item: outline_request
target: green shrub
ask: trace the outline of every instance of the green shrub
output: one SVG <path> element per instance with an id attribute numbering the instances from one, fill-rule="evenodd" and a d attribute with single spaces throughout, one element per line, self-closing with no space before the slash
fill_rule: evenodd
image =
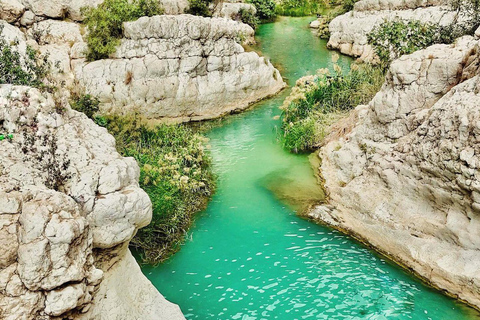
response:
<path id="1" fill-rule="evenodd" d="M 151 16 L 164 13 L 157 0 L 106 0 L 95 8 L 91 7 L 83 8 L 82 12 L 85 16 L 84 22 L 88 29 L 87 42 L 88 46 L 87 59 L 90 61 L 107 58 L 111 54 L 115 52 L 116 47 L 119 43 L 123 33 L 123 22 L 135 20 L 143 16 Z"/>
<path id="2" fill-rule="evenodd" d="M 239 11 L 238 15 L 239 17 L 238 19 L 245 23 L 249 25 L 254 29 L 256 29 L 257 25 L 258 25 L 259 21 L 257 17 L 253 12 L 253 11 L 242 8 Z"/>
<path id="3" fill-rule="evenodd" d="M 321 10 L 325 8 L 324 3 L 317 0 L 282 0 L 277 4 L 275 12 L 279 15 L 286 16 L 306 16 L 318 13 Z"/>
<path id="4" fill-rule="evenodd" d="M 398 19 L 390 21 L 386 21 L 375 28 L 368 34 L 368 43 L 372 45 L 382 64 L 386 67 L 393 60 L 405 54 L 409 54 L 413 52 L 427 47 L 440 41 L 438 35 L 438 26 L 431 24 L 422 22 L 417 20 L 405 22 Z"/>
<path id="5" fill-rule="evenodd" d="M 285 135 L 282 141 L 283 147 L 292 152 L 297 153 L 312 149 L 312 147 L 316 144 L 317 138 L 316 140 L 315 119 L 312 117 L 307 117 L 294 122 L 290 122 L 287 127 L 284 126 L 283 128 Z"/>
<path id="6" fill-rule="evenodd" d="M 47 74 L 50 68 L 47 55 L 42 56 L 35 50 L 31 47 L 27 46 L 25 59 L 22 59 L 21 55 L 15 47 L 19 42 L 8 43 L 2 35 L 0 38 L 0 84 L 5 84 L 24 85 L 39 88 L 44 88 L 46 87 L 43 81 Z M 0 25 L 0 34 L 2 34 L 4 26 Z"/>
<path id="7" fill-rule="evenodd" d="M 366 64 L 364 65 L 353 65 L 349 73 L 344 75 L 339 66 L 335 65 L 334 75 L 323 69 L 303 90 L 299 90 L 300 94 L 289 103 L 282 108 L 282 142 L 284 147 L 290 151 L 296 153 L 310 151 L 318 146 L 327 133 L 325 129 L 347 111 L 359 105 L 369 102 L 378 91 L 384 81 L 384 69 Z"/>
<path id="8" fill-rule="evenodd" d="M 353 10 L 354 8 L 354 4 L 360 0 L 343 0 L 342 6 L 342 10 L 344 14 L 345 13 Z"/>
<path id="9" fill-rule="evenodd" d="M 210 5 L 212 2 L 212 0 L 189 0 L 189 8 L 187 11 L 187 13 L 194 15 L 207 17 L 211 17 L 212 15 L 212 10 L 210 9 Z"/>
<path id="10" fill-rule="evenodd" d="M 78 97 L 74 97 L 71 102 L 71 105 L 73 109 L 83 113 L 87 115 L 88 118 L 93 119 L 94 114 L 99 111 L 99 106 L 100 102 L 97 97 L 92 97 L 92 96 L 88 94 Z"/>
<path id="11" fill-rule="evenodd" d="M 148 193 L 153 205 L 153 217 L 150 225 L 140 230 L 130 244 L 137 249 L 145 262 L 155 264 L 167 258 L 178 249 L 184 238 L 185 233 L 191 224 L 193 214 L 205 208 L 208 200 L 214 191 L 215 186 L 214 177 L 211 170 L 211 160 L 210 155 L 204 148 L 205 139 L 188 128 L 182 125 L 161 125 L 151 128 L 135 117 L 126 117 L 110 116 L 105 118 L 108 131 L 116 138 L 117 149 L 122 155 L 134 157 L 140 166 L 140 186 Z"/>
<path id="12" fill-rule="evenodd" d="M 255 7 L 257 11 L 256 16 L 262 21 L 269 21 L 273 20 L 275 16 L 275 12 L 276 4 L 274 0 L 247 0 L 247 2 L 255 6 Z"/>

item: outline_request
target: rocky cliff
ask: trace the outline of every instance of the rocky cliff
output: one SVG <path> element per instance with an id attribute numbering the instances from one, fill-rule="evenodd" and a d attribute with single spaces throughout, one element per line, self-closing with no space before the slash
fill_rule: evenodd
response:
<path id="1" fill-rule="evenodd" d="M 254 31 L 250 26 L 232 20 L 217 18 L 206 18 L 187 15 L 144 17 L 134 22 L 125 23 L 125 37 L 114 56 L 110 59 L 86 63 L 81 58 L 73 61 L 75 77 L 79 84 L 88 92 L 100 98 L 104 112 L 113 113 L 127 113 L 138 112 L 148 119 L 170 119 L 183 121 L 215 118 L 233 111 L 245 109 L 251 104 L 277 92 L 285 86 L 280 74 L 269 61 L 253 52 L 246 52 L 241 45 L 242 40 L 253 38 Z"/>
<path id="2" fill-rule="evenodd" d="M 480 165 L 480 112 L 479 39 L 471 37 L 465 37 L 457 40 L 454 45 L 436 45 L 394 61 L 389 69 L 384 86 L 368 105 L 358 107 L 330 138 L 319 154 L 322 160 L 320 172 L 325 181 L 329 204 L 317 207 L 310 216 L 352 234 L 418 274 L 435 286 L 480 308 L 480 177 L 478 169 Z"/>
<path id="3" fill-rule="evenodd" d="M 226 18 L 206 18 L 182 14 L 147 17 L 124 24 L 125 36 L 115 54 L 108 59 L 91 62 L 84 60 L 87 48 L 84 38 L 87 30 L 77 22 L 83 19 L 80 8 L 87 5 L 94 6 L 100 4 L 100 0 L 69 1 L 17 0 L 1 1 L 0 18 L 16 27 L 21 27 L 24 32 L 14 30 L 20 40 L 47 55 L 53 67 L 50 79 L 57 85 L 80 94 L 87 93 L 100 97 L 102 113 L 141 113 L 145 118 L 178 121 L 198 120 L 218 117 L 228 113 L 244 109 L 259 100 L 276 93 L 285 86 L 280 74 L 269 61 L 253 52 L 245 52 L 242 44 L 253 40 L 254 30 L 248 25 Z M 188 5 L 185 1 L 163 1 L 167 13 L 182 13 Z M 252 7 L 246 4 L 224 3 L 217 15 L 230 17 L 243 6 Z M 74 21 L 62 20 L 67 17 Z"/>
<path id="4" fill-rule="evenodd" d="M 151 218 L 151 203 L 147 195 L 138 185 L 139 169 L 134 159 L 121 157 L 116 151 L 114 138 L 82 114 L 72 110 L 67 104 L 53 99 L 50 94 L 42 94 L 35 88 L 7 85 L 0 85 L 0 133 L 9 137 L 0 141 L 0 295 L 0 318 L 5 320 L 36 319 L 184 319 L 178 307 L 166 301 L 143 275 L 128 249 L 128 243 L 138 229 L 148 224 Z"/>
<path id="5" fill-rule="evenodd" d="M 330 37 L 328 46 L 333 49 L 337 49 L 344 54 L 359 58 L 365 61 L 371 61 L 375 56 L 372 47 L 368 44 L 367 35 L 377 26 L 386 20 L 399 19 L 405 21 L 419 20 L 424 23 L 430 23 L 442 26 L 448 25 L 454 22 L 461 23 L 466 22 L 467 18 L 453 10 L 449 5 L 450 1 L 446 0 L 424 0 L 420 1 L 414 0 L 362 0 L 356 3 L 353 10 L 335 18 L 329 23 Z"/>

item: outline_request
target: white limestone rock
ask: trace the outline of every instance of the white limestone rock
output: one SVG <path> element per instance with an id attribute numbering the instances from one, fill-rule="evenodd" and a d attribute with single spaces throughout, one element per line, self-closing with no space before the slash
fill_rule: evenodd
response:
<path id="1" fill-rule="evenodd" d="M 317 20 L 312 21 L 309 25 L 310 28 L 315 29 L 319 29 L 321 24 L 321 21 L 317 19 Z"/>
<path id="2" fill-rule="evenodd" d="M 185 320 L 178 306 L 168 302 L 161 296 L 152 295 L 151 292 L 156 290 L 150 282 L 144 277 L 136 277 L 135 274 L 141 274 L 141 270 L 129 250 L 124 248 L 118 254 L 120 258 L 118 262 L 111 268 L 102 281 L 92 303 L 92 307 L 90 311 L 84 315 L 79 316 L 78 320 L 106 319 L 125 320 L 137 319 L 174 320 Z"/>
<path id="3" fill-rule="evenodd" d="M 159 0 L 160 4 L 164 11 L 164 14 L 171 15 L 182 14 L 186 12 L 188 10 L 189 6 L 189 1 L 187 0 Z"/>
<path id="4" fill-rule="evenodd" d="M 218 5 L 220 6 L 215 10 L 215 11 L 213 15 L 215 17 L 219 17 L 231 19 L 236 20 L 240 18 L 239 15 L 240 12 L 243 8 L 243 10 L 252 12 L 253 15 L 255 15 L 257 11 L 254 5 L 247 3 L 237 2 L 231 3 L 233 2 L 223 2 Z"/>
<path id="5" fill-rule="evenodd" d="M 84 42 L 81 33 L 81 27 L 78 23 L 55 20 L 45 20 L 34 24 L 28 31 L 29 38 L 34 38 L 39 45 L 53 44 L 62 45 L 69 45 L 70 47 L 74 44 L 78 42 Z"/>
<path id="6" fill-rule="evenodd" d="M 80 21 L 84 19 L 81 13 L 81 8 L 86 7 L 94 7 L 103 2 L 103 0 L 17 0 L 22 2 L 25 7 L 26 8 L 31 11 L 37 16 L 49 18 L 59 19 L 68 17 L 75 21 Z"/>
<path id="7" fill-rule="evenodd" d="M 414 9 L 419 8 L 445 5 L 449 4 L 449 0 L 362 0 L 354 3 L 354 11 L 370 11 L 393 10 L 397 10 Z"/>
<path id="8" fill-rule="evenodd" d="M 320 170 L 329 196 L 329 207 L 321 206 L 311 212 L 311 216 L 353 234 L 412 270 L 436 286 L 476 306 L 480 307 L 480 195 L 478 167 L 480 163 L 480 113 L 478 107 L 480 102 L 479 43 L 472 37 L 459 38 L 454 46 L 436 45 L 394 61 L 386 77 L 386 83 L 368 106 L 359 106 L 352 115 L 356 126 L 343 137 L 333 139 L 320 150 L 322 161 Z"/>
<path id="9" fill-rule="evenodd" d="M 449 4 L 449 0 L 424 0 L 420 1 L 414 0 L 361 0 L 355 4 L 354 10 L 337 17 L 329 23 L 330 37 L 328 44 L 329 48 L 336 49 L 344 54 L 358 58 L 364 61 L 375 61 L 376 56 L 374 50 L 368 43 L 368 34 L 377 26 L 387 20 L 399 19 L 405 21 L 409 21 L 418 20 L 425 23 L 437 24 L 441 26 L 445 26 L 450 24 L 455 21 L 458 23 L 468 23 L 468 17 L 453 11 Z"/>
<path id="10" fill-rule="evenodd" d="M 180 121 L 197 120 L 218 117 L 233 111 L 244 109 L 254 102 L 279 91 L 285 85 L 279 73 L 270 62 L 253 52 L 246 52 L 240 44 L 241 40 L 253 37 L 254 31 L 247 25 L 229 20 L 217 18 L 205 18 L 188 15 L 144 17 L 134 22 L 124 23 L 125 37 L 117 51 L 112 58 L 88 63 L 75 63 L 75 76 L 81 86 L 89 93 L 100 98 L 102 112 L 122 114 L 140 112 L 145 118 Z"/>
<path id="11" fill-rule="evenodd" d="M 4 20 L 8 22 L 8 23 L 12 23 L 15 22 L 20 19 L 25 11 L 25 8 L 23 4 L 18 0 L 1 0 L 0 3 L 0 20 Z"/>
<path id="12" fill-rule="evenodd" d="M 101 319 L 183 319 L 181 312 L 162 297 L 141 273 L 128 251 L 128 242 L 139 228 L 148 224 L 151 218 L 151 203 L 147 195 L 138 185 L 139 169 L 134 159 L 121 157 L 116 151 L 113 137 L 82 114 L 72 110 L 67 104 L 60 108 L 50 95 L 29 87 L 0 85 L 0 133 L 13 134 L 13 138 L 0 141 L 0 161 L 1 165 L 0 186 L 0 309 L 1 319 L 52 320 L 62 318 L 80 319 L 98 319 L 92 315 L 112 305 L 123 305 L 118 311 L 102 315 Z M 112 277 L 117 264 L 130 258 L 128 268 L 122 268 L 121 277 L 130 279 L 133 287 L 142 284 L 140 288 L 122 291 L 122 295 L 101 293 L 101 299 L 96 291 L 109 289 L 102 281 Z M 156 305 L 155 310 L 171 310 L 154 316 L 146 311 L 153 308 L 145 303 Z M 140 291 L 142 299 L 135 295 Z M 119 246 L 125 249 L 117 252 Z"/>

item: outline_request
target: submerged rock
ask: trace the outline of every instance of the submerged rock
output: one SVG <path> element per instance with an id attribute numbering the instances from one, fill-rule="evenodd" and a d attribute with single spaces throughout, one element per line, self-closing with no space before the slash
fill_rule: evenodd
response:
<path id="1" fill-rule="evenodd" d="M 436 45 L 401 58 L 392 63 L 382 89 L 367 106 L 358 106 L 351 116 L 357 124 L 352 128 L 346 128 L 344 137 L 334 137 L 320 152 L 322 163 L 320 167 L 329 199 L 329 206 L 318 206 L 310 215 L 358 237 L 403 265 L 411 269 L 434 285 L 480 308 L 480 178 L 478 168 L 480 164 L 480 110 L 479 40 L 469 37 L 457 39 L 456 45 Z"/>

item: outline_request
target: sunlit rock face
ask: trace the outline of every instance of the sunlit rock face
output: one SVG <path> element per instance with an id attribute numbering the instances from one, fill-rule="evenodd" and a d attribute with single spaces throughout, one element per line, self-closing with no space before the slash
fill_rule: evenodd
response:
<path id="1" fill-rule="evenodd" d="M 355 122 L 354 128 L 346 127 L 344 135 L 329 142 L 320 152 L 322 163 L 320 168 L 330 200 L 329 205 L 317 207 L 310 215 L 357 236 L 402 264 L 410 268 L 433 284 L 474 305 L 480 306 L 480 177 L 478 168 L 480 164 L 480 110 L 479 41 L 470 36 L 456 40 L 456 45 L 436 45 L 394 61 L 389 69 L 384 86 L 367 106 L 358 106 L 346 123 Z"/>
<path id="2" fill-rule="evenodd" d="M 84 115 L 70 109 L 69 105 L 55 100 L 49 95 L 29 87 L 0 85 L 0 132 L 5 139 L 0 141 L 0 259 L 0 317 L 5 320 L 36 319 L 184 319 L 178 307 L 166 301 L 145 278 L 126 246 L 137 230 L 150 222 L 152 212 L 149 197 L 138 185 L 139 169 L 134 159 L 121 157 L 116 151 L 114 138 Z"/>
<path id="3" fill-rule="evenodd" d="M 103 1 L 89 0 L 79 2 L 63 0 L 46 2 L 42 0 L 9 0 L 0 4 L 2 9 L 1 17 L 12 26 L 23 27 L 25 32 L 18 31 L 20 39 L 47 56 L 52 66 L 50 80 L 57 86 L 79 94 L 88 93 L 100 99 L 102 113 L 120 114 L 139 113 L 146 118 L 155 120 L 180 122 L 215 118 L 245 109 L 255 102 L 281 91 L 285 84 L 280 74 L 268 60 L 253 52 L 246 52 L 243 45 L 253 42 L 254 30 L 249 26 L 236 20 L 240 9 L 255 11 L 251 4 L 226 2 L 216 8 L 213 19 L 183 14 L 188 8 L 188 1 L 160 1 L 166 15 L 147 17 L 124 24 L 124 37 L 116 52 L 108 59 L 90 62 L 85 59 L 88 48 L 84 38 L 88 30 L 78 22 L 83 19 L 81 8 L 85 6 L 95 6 Z M 67 16 L 70 20 L 60 20 Z"/>
<path id="4" fill-rule="evenodd" d="M 413 0 L 361 0 L 355 4 L 353 11 L 344 14 L 333 19 L 329 25 L 330 35 L 328 46 L 333 49 L 337 49 L 344 54 L 358 58 L 365 61 L 372 61 L 376 58 L 372 47 L 368 43 L 368 34 L 377 26 L 387 20 L 399 19 L 405 21 L 411 21 L 418 20 L 424 23 L 430 23 L 445 26 L 450 24 L 455 21 L 458 23 L 467 23 L 468 19 L 467 17 L 452 10 L 448 0 L 425 0 L 421 1 Z"/>
<path id="5" fill-rule="evenodd" d="M 248 25 L 231 20 L 218 18 L 206 18 L 187 15 L 145 17 L 133 22 L 125 23 L 125 37 L 113 58 L 87 63 L 80 59 L 73 62 L 75 77 L 85 90 L 99 97 L 102 103 L 102 111 L 109 113 L 128 113 L 137 112 L 150 119 L 171 119 L 179 121 L 198 120 L 217 117 L 235 111 L 247 108 L 250 104 L 277 92 L 285 85 L 280 74 L 269 61 L 254 52 L 246 52 L 240 43 L 253 38 L 254 30 Z"/>

